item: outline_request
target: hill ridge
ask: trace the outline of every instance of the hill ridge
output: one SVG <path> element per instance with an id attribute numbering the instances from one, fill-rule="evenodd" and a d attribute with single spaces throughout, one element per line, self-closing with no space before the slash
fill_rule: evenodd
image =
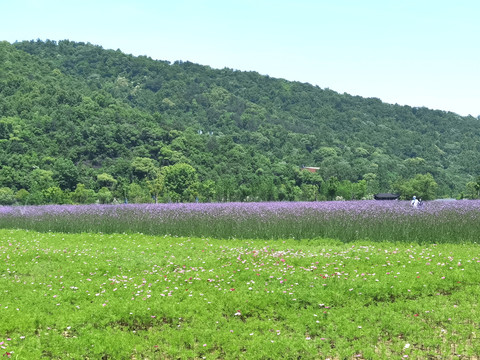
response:
<path id="1" fill-rule="evenodd" d="M 305 193 L 317 191 L 319 198 L 328 198 L 327 184 L 329 180 L 354 184 L 366 182 L 365 195 L 399 189 L 417 175 L 431 175 L 438 185 L 437 196 L 456 196 L 480 174 L 480 136 L 479 119 L 471 116 L 463 117 L 451 112 L 383 103 L 378 99 L 343 94 L 306 83 L 294 82 L 246 71 L 219 69 L 183 61 L 170 62 L 125 54 L 117 50 L 105 50 L 101 46 L 64 40 L 59 42 L 39 40 L 0 44 L 0 185 L 15 190 L 25 189 L 31 192 L 35 187 L 28 175 L 33 167 L 52 173 L 52 184 L 64 191 L 74 191 L 77 183 L 85 184 L 87 188 L 99 190 L 98 174 L 110 174 L 118 183 L 138 185 L 145 190 L 149 172 L 143 173 L 132 165 L 137 158 L 148 159 L 156 169 L 181 163 L 189 164 L 195 169 L 200 183 L 212 182 L 216 200 L 276 200 L 309 198 Z M 320 167 L 317 180 L 305 179 L 300 169 L 303 165 Z M 68 180 L 61 173 L 59 162 L 72 171 Z"/>

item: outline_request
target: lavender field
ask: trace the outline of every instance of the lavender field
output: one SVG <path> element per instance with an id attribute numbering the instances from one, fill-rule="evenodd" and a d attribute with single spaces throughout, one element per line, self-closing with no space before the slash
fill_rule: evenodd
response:
<path id="1" fill-rule="evenodd" d="M 241 203 L 213 203 L 117 205 L 64 205 L 0 207 L 0 228 L 19 228 L 45 232 L 50 231 L 70 233 L 92 232 L 111 233 L 140 233 L 152 235 L 189 236 L 206 236 L 224 239 L 234 238 L 241 239 L 303 239 L 330 238 L 348 242 L 358 240 L 430 243 L 457 242 L 475 242 L 479 239 L 480 229 L 480 201 L 434 201 L 426 203 L 422 208 L 413 208 L 408 201 L 372 201 Z"/>

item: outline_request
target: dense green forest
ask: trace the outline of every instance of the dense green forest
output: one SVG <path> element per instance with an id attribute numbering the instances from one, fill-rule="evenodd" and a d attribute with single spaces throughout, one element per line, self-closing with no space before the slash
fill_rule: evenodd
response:
<path id="1" fill-rule="evenodd" d="M 0 204 L 81 203 L 123 201 L 126 197 L 130 202 L 175 201 L 228 201 L 321 200 L 369 198 L 376 192 L 399 192 L 405 199 L 414 193 L 427 199 L 438 197 L 478 197 L 480 189 L 480 118 L 459 116 L 455 113 L 382 103 L 379 99 L 353 96 L 314 86 L 226 68 L 221 70 L 188 62 L 159 61 L 143 56 L 137 57 L 86 43 L 38 40 L 13 43 L 0 42 Z M 301 170 L 303 166 L 319 167 L 317 173 Z"/>

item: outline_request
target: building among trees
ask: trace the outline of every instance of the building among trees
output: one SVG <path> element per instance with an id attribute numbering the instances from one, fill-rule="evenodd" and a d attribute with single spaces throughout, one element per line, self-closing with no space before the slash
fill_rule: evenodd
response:
<path id="1" fill-rule="evenodd" d="M 374 197 L 375 200 L 396 200 L 398 199 L 400 195 L 399 194 L 385 193 L 377 193 L 379 194 L 375 194 Z"/>

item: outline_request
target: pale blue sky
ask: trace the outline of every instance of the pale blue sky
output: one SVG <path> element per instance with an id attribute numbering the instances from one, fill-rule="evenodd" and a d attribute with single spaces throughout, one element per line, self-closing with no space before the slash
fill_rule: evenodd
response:
<path id="1" fill-rule="evenodd" d="M 269 76 L 308 83 L 337 91 L 365 97 L 378 97 L 384 102 L 452 111 L 461 115 L 480 115 L 480 1 L 476 0 L 273 0 L 78 0 L 0 0 L 0 40 L 11 42 L 24 40 L 41 39 L 83 41 L 135 55 L 146 55 L 155 59 L 172 61 L 183 60 L 213 67 L 253 71 Z"/>

